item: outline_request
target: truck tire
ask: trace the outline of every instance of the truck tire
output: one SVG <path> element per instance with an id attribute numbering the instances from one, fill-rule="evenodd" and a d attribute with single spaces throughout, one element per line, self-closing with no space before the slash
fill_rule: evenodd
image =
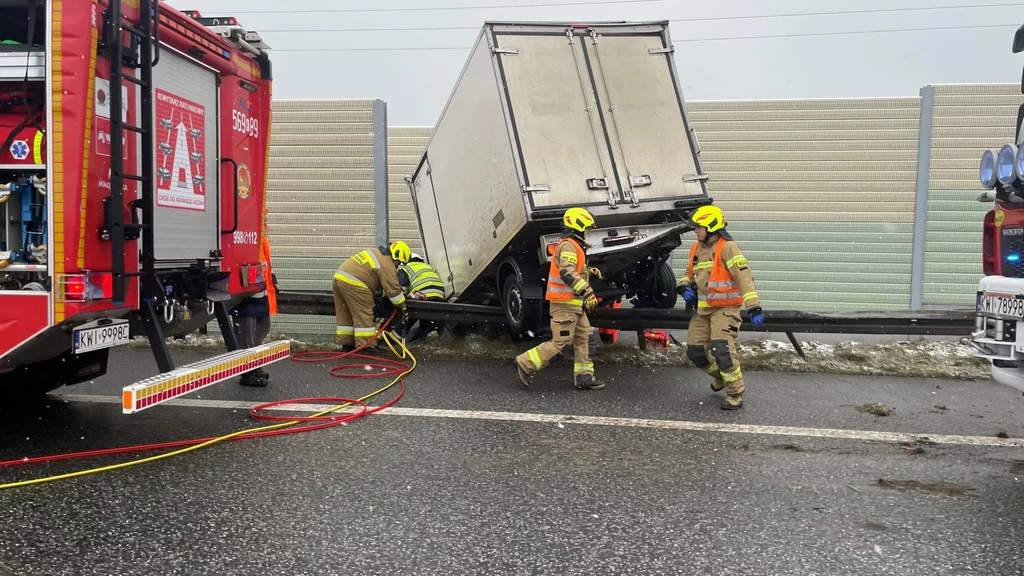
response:
<path id="1" fill-rule="evenodd" d="M 536 332 L 540 327 L 544 304 L 524 297 L 522 284 L 516 274 L 511 274 L 505 281 L 502 291 L 502 304 L 505 314 L 507 326 L 513 334 L 520 335 L 530 332 Z"/>
<path id="2" fill-rule="evenodd" d="M 678 300 L 678 295 L 676 291 L 676 279 L 669 261 L 665 261 L 657 268 L 649 285 L 642 291 L 638 291 L 638 296 L 635 306 L 639 308 L 668 309 L 675 308 Z"/>

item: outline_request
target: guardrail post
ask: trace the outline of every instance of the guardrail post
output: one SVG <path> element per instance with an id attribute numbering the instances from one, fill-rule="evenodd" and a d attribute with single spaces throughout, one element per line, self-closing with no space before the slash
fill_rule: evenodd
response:
<path id="1" fill-rule="evenodd" d="M 927 214 L 930 179 L 930 163 L 932 147 L 932 134 L 934 107 L 934 89 L 931 85 L 921 88 L 921 109 L 915 204 L 911 285 L 911 310 L 921 310 L 923 303 L 925 257 L 927 225 Z"/>
<path id="2" fill-rule="evenodd" d="M 388 190 L 388 133 L 387 110 L 386 102 L 379 100 L 373 100 L 373 157 L 374 179 L 374 217 L 376 246 L 387 247 L 389 243 Z"/>

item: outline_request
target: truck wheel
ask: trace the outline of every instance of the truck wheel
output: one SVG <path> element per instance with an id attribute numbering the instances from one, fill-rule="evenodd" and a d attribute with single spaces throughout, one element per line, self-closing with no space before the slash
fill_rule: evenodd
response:
<path id="1" fill-rule="evenodd" d="M 671 309 L 676 307 L 678 296 L 676 289 L 676 279 L 669 261 L 665 261 L 657 269 L 648 287 L 644 290 L 639 292 L 636 304 L 637 308 Z"/>
<path id="2" fill-rule="evenodd" d="M 524 297 L 521 283 L 514 273 L 506 279 L 502 292 L 502 303 L 506 318 L 507 325 L 513 334 L 523 334 L 529 331 L 535 331 L 539 328 L 542 314 L 542 304 Z"/>

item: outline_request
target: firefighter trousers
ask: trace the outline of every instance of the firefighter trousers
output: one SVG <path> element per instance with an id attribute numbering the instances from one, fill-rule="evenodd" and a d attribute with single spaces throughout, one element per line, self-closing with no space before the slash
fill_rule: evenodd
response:
<path id="1" fill-rule="evenodd" d="M 567 346 L 572 345 L 574 352 L 574 382 L 580 375 L 587 374 L 593 376 L 594 368 L 589 353 L 589 344 L 592 328 L 586 315 L 580 307 L 553 301 L 550 305 L 552 339 L 518 356 L 516 362 L 527 374 L 533 374 L 548 366 L 554 357 Z"/>
<path id="2" fill-rule="evenodd" d="M 725 388 L 728 402 L 733 405 L 741 404 L 745 388 L 735 341 L 742 323 L 739 307 L 732 308 L 716 308 L 700 310 L 693 315 L 689 325 L 687 337 L 687 357 L 698 367 L 714 378 L 712 388 L 717 391 Z"/>
<path id="3" fill-rule="evenodd" d="M 333 291 L 336 314 L 336 344 L 346 346 L 354 345 L 359 346 L 364 344 L 374 336 L 377 330 L 374 321 L 374 299 L 372 293 L 366 288 L 347 283 L 334 278 L 333 283 Z"/>

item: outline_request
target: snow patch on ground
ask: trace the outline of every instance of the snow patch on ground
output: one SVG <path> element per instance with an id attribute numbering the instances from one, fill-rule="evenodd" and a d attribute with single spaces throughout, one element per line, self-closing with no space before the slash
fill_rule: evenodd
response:
<path id="1" fill-rule="evenodd" d="M 812 341 L 800 342 L 807 358 L 801 358 L 789 342 L 763 339 L 742 342 L 737 345 L 744 371 L 776 371 L 904 377 L 925 377 L 970 380 L 986 380 L 991 378 L 988 362 L 972 356 L 970 346 L 963 342 L 949 341 L 925 341 L 872 344 L 849 341 L 833 345 Z M 497 361 L 511 364 L 514 357 L 541 342 L 533 339 L 514 342 L 508 338 L 489 338 L 482 335 L 472 334 L 450 341 L 441 338 L 428 343 L 413 343 L 410 348 L 419 360 L 440 359 Z M 594 358 L 596 363 L 650 367 L 659 366 L 692 366 L 685 353 L 685 346 L 672 345 L 666 348 L 649 347 L 647 351 L 641 351 L 635 344 L 601 345 Z M 192 335 L 183 340 L 168 340 L 171 349 L 196 349 L 225 350 L 221 336 L 207 335 Z M 309 351 L 340 349 L 331 342 L 301 340 L 284 336 L 268 336 L 267 341 L 286 339 L 291 341 L 293 353 Z M 144 338 L 132 341 L 131 347 L 149 347 Z M 560 362 L 571 361 L 572 349 L 567 347 Z"/>

